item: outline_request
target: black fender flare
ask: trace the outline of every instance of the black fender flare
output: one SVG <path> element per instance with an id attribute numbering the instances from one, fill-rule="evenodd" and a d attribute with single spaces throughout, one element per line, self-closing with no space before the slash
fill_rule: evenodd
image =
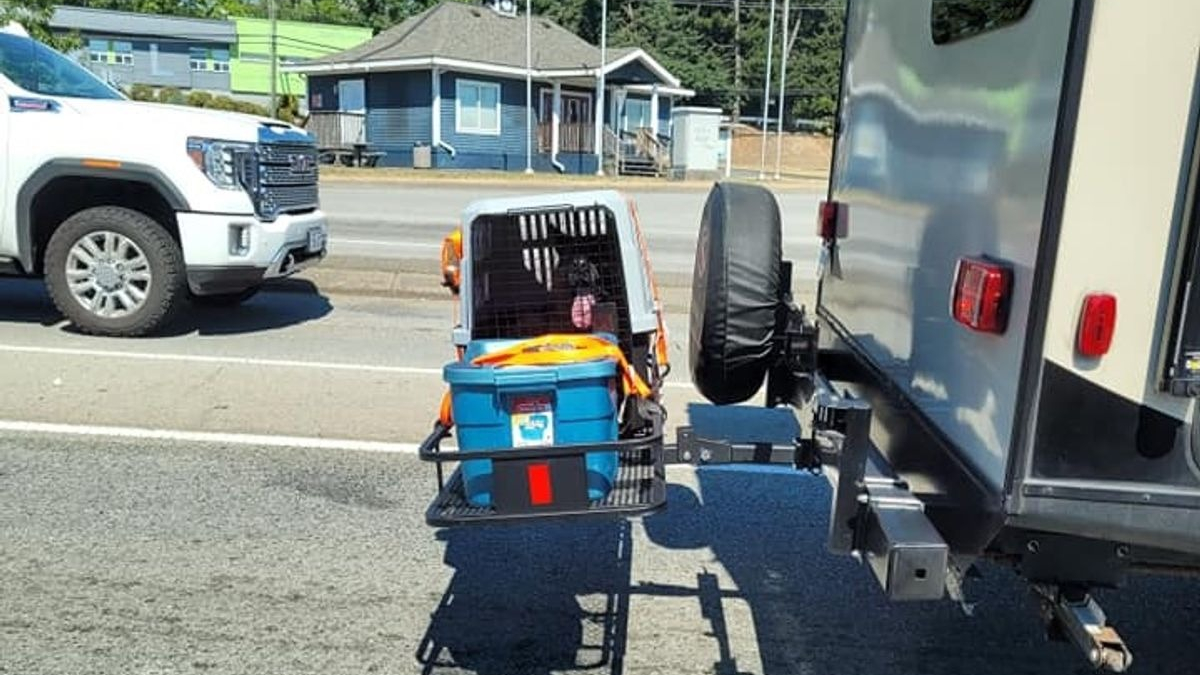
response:
<path id="1" fill-rule="evenodd" d="M 79 158 L 60 158 L 47 161 L 31 174 L 18 191 L 16 201 L 18 259 L 24 271 L 29 272 L 35 269 L 32 210 L 34 201 L 44 188 L 53 181 L 62 178 L 94 178 L 132 182 L 144 184 L 152 188 L 177 212 L 190 210 L 188 203 L 176 186 L 157 168 L 144 164 L 90 160 Z"/>

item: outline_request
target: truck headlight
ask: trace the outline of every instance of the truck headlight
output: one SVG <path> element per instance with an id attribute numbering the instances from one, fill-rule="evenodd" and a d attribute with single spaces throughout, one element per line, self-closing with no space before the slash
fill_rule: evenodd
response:
<path id="1" fill-rule="evenodd" d="M 223 189 L 238 190 L 245 189 L 244 181 L 248 173 L 248 164 L 254 156 L 252 144 L 240 142 L 195 138 L 189 138 L 187 144 L 187 153 L 199 169 L 218 187 Z"/>

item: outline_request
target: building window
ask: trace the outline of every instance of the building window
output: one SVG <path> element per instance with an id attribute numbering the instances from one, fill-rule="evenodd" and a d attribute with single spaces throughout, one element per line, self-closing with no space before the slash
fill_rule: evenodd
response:
<path id="1" fill-rule="evenodd" d="M 192 72 L 203 72 L 209 70 L 209 57 L 208 50 L 204 48 L 193 48 L 189 49 L 189 67 Z"/>
<path id="2" fill-rule="evenodd" d="M 109 42 L 105 40 L 99 40 L 93 39 L 88 41 L 88 57 L 90 62 L 95 63 L 108 63 L 110 54 Z"/>
<path id="3" fill-rule="evenodd" d="M 466 80 L 457 80 L 456 85 L 456 128 L 459 133 L 491 135 L 499 135 L 501 125 L 500 84 Z"/>
<path id="4" fill-rule="evenodd" d="M 132 66 L 134 63 L 133 43 L 122 41 L 117 41 L 112 43 L 113 47 L 113 54 L 114 58 L 113 62 L 119 65 Z"/>
<path id="5" fill-rule="evenodd" d="M 226 49 L 215 49 L 211 51 L 212 69 L 216 72 L 226 73 L 230 71 L 230 52 Z"/>
<path id="6" fill-rule="evenodd" d="M 959 41 L 1008 26 L 1022 19 L 1028 12 L 1034 0 L 932 0 L 931 25 L 933 43 L 940 45 Z"/>
<path id="7" fill-rule="evenodd" d="M 626 131 L 635 132 L 641 129 L 652 127 L 651 110 L 651 104 L 648 100 L 633 98 L 626 98 L 624 108 L 624 124 L 622 128 Z"/>

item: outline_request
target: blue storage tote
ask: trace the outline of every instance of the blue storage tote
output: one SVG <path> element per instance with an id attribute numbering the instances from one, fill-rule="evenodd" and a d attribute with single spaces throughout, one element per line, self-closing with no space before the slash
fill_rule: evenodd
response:
<path id="1" fill-rule="evenodd" d="M 449 384 L 459 450 L 464 452 L 560 445 L 615 442 L 618 438 L 617 409 L 617 365 L 611 359 L 552 366 L 473 366 L 470 361 L 481 354 L 505 348 L 518 341 L 474 341 L 468 348 L 463 361 L 449 364 L 444 368 L 444 379 Z M 586 453 L 586 464 L 589 499 L 604 499 L 612 488 L 617 473 L 618 457 L 615 451 Z M 477 506 L 489 506 L 492 502 L 492 461 L 485 459 L 463 461 L 461 467 L 468 501 Z"/>

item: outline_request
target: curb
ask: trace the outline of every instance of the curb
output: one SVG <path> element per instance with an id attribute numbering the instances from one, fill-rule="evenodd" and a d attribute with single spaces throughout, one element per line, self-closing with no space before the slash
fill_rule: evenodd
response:
<path id="1" fill-rule="evenodd" d="M 373 297 L 426 301 L 450 301 L 452 297 L 448 290 L 441 286 L 440 270 L 436 261 L 422 261 L 334 256 L 291 277 L 267 282 L 263 288 L 275 292 Z M 679 275 L 660 275 L 658 279 L 663 305 L 669 311 L 686 311 L 691 299 L 690 277 Z"/>
<path id="2" fill-rule="evenodd" d="M 414 170 L 410 169 L 372 169 L 322 168 L 320 182 L 327 184 L 409 185 L 427 187 L 490 187 L 516 189 L 563 190 L 610 189 L 649 192 L 693 192 L 709 190 L 715 181 L 678 181 L 623 177 L 564 176 L 558 177 L 497 174 L 473 174 Z M 790 176 L 778 181 L 766 181 L 762 183 L 778 191 L 803 191 L 824 190 L 828 183 L 828 176 L 815 174 Z M 760 183 L 753 179 L 735 176 L 725 180 Z"/>

